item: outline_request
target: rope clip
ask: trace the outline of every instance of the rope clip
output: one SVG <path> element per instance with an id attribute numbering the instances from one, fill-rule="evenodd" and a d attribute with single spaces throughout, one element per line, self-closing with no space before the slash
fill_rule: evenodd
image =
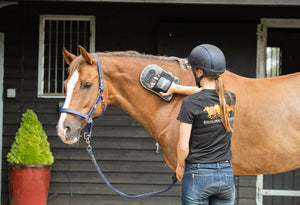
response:
<path id="1" fill-rule="evenodd" d="M 90 137 L 92 136 L 88 135 L 90 134 L 84 133 L 83 137 L 87 145 L 87 149 L 86 147 L 87 151 L 92 150 L 92 146 L 90 144 Z"/>

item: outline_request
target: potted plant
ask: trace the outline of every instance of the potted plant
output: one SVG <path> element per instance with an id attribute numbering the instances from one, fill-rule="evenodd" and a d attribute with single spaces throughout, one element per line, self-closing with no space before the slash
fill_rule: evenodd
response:
<path id="1" fill-rule="evenodd" d="M 47 141 L 47 137 L 36 115 L 32 110 L 28 109 L 23 115 L 21 123 L 10 151 L 7 155 L 7 160 L 10 164 L 9 176 L 10 184 L 10 205 L 47 205 L 47 199 L 49 186 L 51 166 L 54 162 L 54 158 L 50 150 L 49 142 Z"/>

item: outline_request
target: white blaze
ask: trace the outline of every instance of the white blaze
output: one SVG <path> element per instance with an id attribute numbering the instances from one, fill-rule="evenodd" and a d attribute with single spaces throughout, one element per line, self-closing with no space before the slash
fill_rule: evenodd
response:
<path id="1" fill-rule="evenodd" d="M 71 100 L 72 96 L 75 86 L 78 81 L 79 77 L 79 74 L 77 70 L 72 74 L 72 75 L 68 83 L 67 84 L 67 94 L 63 108 L 69 108 L 69 107 Z M 59 130 L 59 136 L 65 136 L 65 129 L 63 129 L 64 120 L 66 119 L 67 113 L 61 113 L 61 114 L 58 126 Z"/>

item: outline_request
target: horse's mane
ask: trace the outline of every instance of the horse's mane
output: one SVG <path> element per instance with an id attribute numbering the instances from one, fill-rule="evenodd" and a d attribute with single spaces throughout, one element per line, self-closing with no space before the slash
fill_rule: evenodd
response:
<path id="1" fill-rule="evenodd" d="M 100 52 L 96 54 L 99 54 L 101 56 L 112 56 L 125 57 L 129 57 L 144 58 L 156 60 L 162 61 L 177 62 L 182 70 L 186 70 L 186 66 L 183 65 L 186 63 L 187 63 L 187 61 L 186 59 L 173 56 L 169 57 L 165 56 L 159 56 L 147 54 L 143 54 L 136 51 L 131 51 L 124 51 L 106 52 Z"/>
<path id="2" fill-rule="evenodd" d="M 183 64 L 187 63 L 187 59 L 177 57 L 173 56 L 169 57 L 165 56 L 159 56 L 147 54 L 143 54 L 136 51 L 115 51 L 113 52 L 97 52 L 96 54 L 99 56 L 112 57 L 116 56 L 117 57 L 125 57 L 142 58 L 151 59 L 155 60 L 173 62 L 177 62 L 182 70 L 186 70 L 188 68 Z M 72 63 L 70 67 L 69 68 L 69 73 L 71 73 L 75 70 L 79 70 L 80 67 L 83 62 L 83 58 L 76 58 Z"/>

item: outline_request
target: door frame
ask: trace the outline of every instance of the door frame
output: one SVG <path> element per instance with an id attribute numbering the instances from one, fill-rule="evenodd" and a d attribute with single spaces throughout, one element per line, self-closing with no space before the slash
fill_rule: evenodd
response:
<path id="1" fill-rule="evenodd" d="M 266 53 L 268 37 L 268 28 L 300 28 L 300 19 L 276 19 L 262 18 L 260 24 L 257 25 L 257 59 L 256 78 L 262 78 L 266 76 Z M 258 175 L 256 183 L 256 205 L 263 205 L 263 196 L 293 196 L 300 197 L 300 191 L 290 190 L 286 190 L 264 189 L 263 186 L 263 175 Z"/>
<path id="2" fill-rule="evenodd" d="M 0 33 L 0 147 L 3 148 L 3 91 L 4 85 L 3 87 L 4 77 L 4 43 L 5 37 L 4 33 Z M 0 175 L 1 177 L 2 175 L 2 171 L 1 173 L 2 167 L 2 163 L 0 163 Z M 2 152 L 0 152 L 0 159 L 2 159 Z M 2 183 L 1 178 L 0 176 L 0 183 L 0 184 Z M 2 194 L 1 186 L 0 187 L 0 194 L 1 192 Z M 1 200 L 1 194 L 0 195 L 0 202 Z"/>

